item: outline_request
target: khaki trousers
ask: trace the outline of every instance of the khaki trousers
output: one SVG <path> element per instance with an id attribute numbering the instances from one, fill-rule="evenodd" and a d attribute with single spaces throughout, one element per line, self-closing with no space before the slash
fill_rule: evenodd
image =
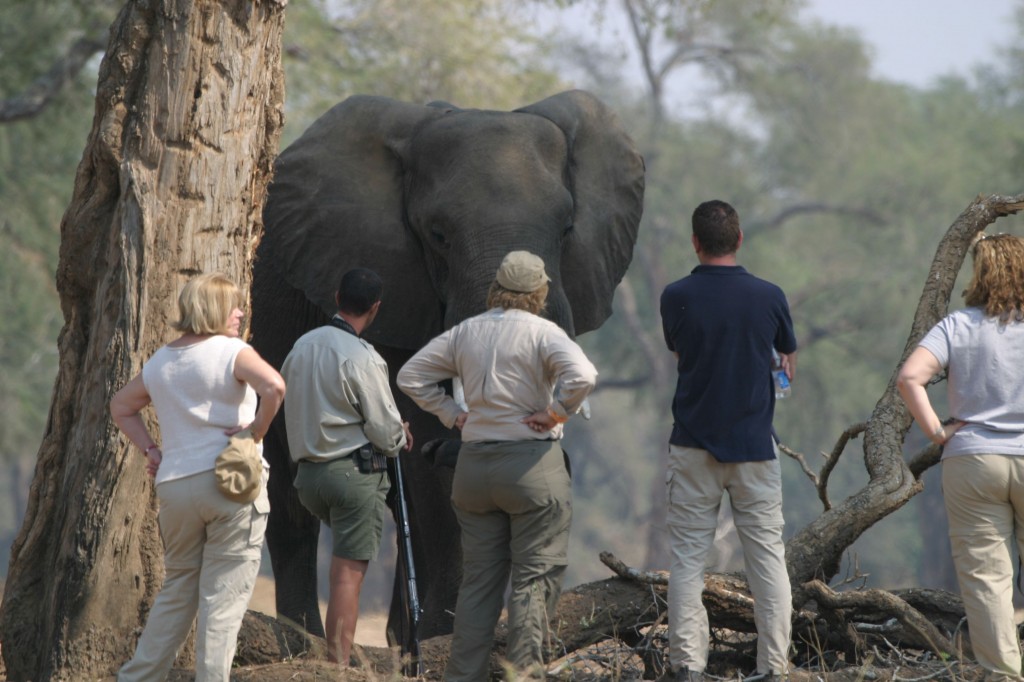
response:
<path id="1" fill-rule="evenodd" d="M 213 470 L 158 484 L 159 523 L 165 551 L 165 580 L 151 609 L 133 657 L 118 673 L 118 682 L 151 682 L 165 679 L 195 619 L 196 682 L 227 682 L 235 652 L 238 633 L 254 587 L 260 564 L 265 530 L 270 509 L 266 488 L 266 470 L 261 495 L 253 503 L 241 504 L 228 500 L 216 489 Z"/>
<path id="2" fill-rule="evenodd" d="M 954 561 L 967 618 L 971 642 L 977 662 L 988 671 L 986 681 L 1022 679 L 1022 657 L 1014 620 L 1012 601 L 1014 567 L 1010 543 L 1016 542 L 1019 551 L 1024 556 L 1024 457 L 991 454 L 954 456 L 942 460 L 942 486 L 949 522 L 949 531 Z"/>
<path id="3" fill-rule="evenodd" d="M 554 441 L 515 441 L 511 442 L 464 443 L 461 447 L 453 483 L 452 502 L 460 525 L 463 554 L 463 575 L 457 601 L 451 652 L 444 678 L 450 682 L 482 682 L 489 679 L 489 663 L 495 627 L 502 610 L 506 586 L 511 578 L 511 592 L 508 605 L 509 635 L 506 656 L 515 669 L 536 675 L 543 670 L 545 648 L 567 561 L 569 530 L 572 516 L 571 485 L 559 444 Z"/>
<path id="4" fill-rule="evenodd" d="M 728 491 L 738 535 L 742 544 L 747 580 L 754 598 L 755 625 L 757 630 L 757 673 L 785 673 L 789 671 L 792 601 L 790 583 L 785 563 L 780 465 L 777 459 L 757 462 L 721 463 L 705 450 L 671 445 L 670 450 L 667 483 L 671 560 L 668 601 L 669 639 L 669 660 L 673 669 L 685 667 L 697 673 L 706 669 L 709 644 L 709 621 L 702 602 L 705 562 L 713 543 L 723 493 Z"/>

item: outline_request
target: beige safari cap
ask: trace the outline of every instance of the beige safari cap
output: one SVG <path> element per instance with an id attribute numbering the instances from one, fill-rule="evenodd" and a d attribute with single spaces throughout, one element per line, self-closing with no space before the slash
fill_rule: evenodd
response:
<path id="1" fill-rule="evenodd" d="M 527 293 L 535 291 L 550 280 L 545 271 L 543 259 L 527 251 L 510 251 L 502 261 L 496 275 L 496 281 L 504 288 L 513 291 Z"/>
<path id="2" fill-rule="evenodd" d="M 261 489 L 263 466 L 262 457 L 250 431 L 246 429 L 230 437 L 229 445 L 217 456 L 214 470 L 217 487 L 225 497 L 239 503 L 248 503 L 253 501 L 259 496 Z"/>

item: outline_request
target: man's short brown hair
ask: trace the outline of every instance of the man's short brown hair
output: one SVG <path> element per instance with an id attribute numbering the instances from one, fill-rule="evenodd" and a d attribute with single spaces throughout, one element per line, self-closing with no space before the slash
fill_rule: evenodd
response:
<path id="1" fill-rule="evenodd" d="M 700 204 L 695 210 L 692 217 L 692 231 L 702 252 L 711 257 L 723 256 L 735 253 L 739 249 L 740 229 L 738 214 L 730 204 L 719 200 L 712 200 Z"/>

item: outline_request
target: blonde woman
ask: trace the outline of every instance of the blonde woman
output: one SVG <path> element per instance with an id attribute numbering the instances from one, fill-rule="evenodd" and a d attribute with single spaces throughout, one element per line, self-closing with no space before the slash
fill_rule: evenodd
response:
<path id="1" fill-rule="evenodd" d="M 1022 680 L 1021 657 L 1012 604 L 1014 562 L 1010 550 L 1011 542 L 1024 554 L 1024 240 L 1012 235 L 984 235 L 973 245 L 974 274 L 963 296 L 968 307 L 950 314 L 929 331 L 909 357 L 898 375 L 898 388 L 914 419 L 933 443 L 945 445 L 942 456 L 942 483 L 953 555 L 976 659 L 987 672 L 985 680 Z M 930 403 L 926 388 L 931 378 L 945 369 L 952 424 L 943 424 Z"/>
<path id="2" fill-rule="evenodd" d="M 284 399 L 285 387 L 282 377 L 239 337 L 243 300 L 237 285 L 220 273 L 197 276 L 186 284 L 178 299 L 179 319 L 174 328 L 182 335 L 158 350 L 137 375 L 114 395 L 109 408 L 115 424 L 146 456 L 149 475 L 154 476 L 159 506 L 159 524 L 165 552 L 165 578 L 131 660 L 118 673 L 119 682 L 165 679 L 196 617 L 196 681 L 228 681 L 241 623 L 258 574 L 269 507 L 265 482 L 256 500 L 241 504 L 223 496 L 215 485 L 214 462 L 232 435 L 248 427 L 259 444 Z M 139 412 L 152 402 L 163 439 L 159 445 L 148 431 Z"/>

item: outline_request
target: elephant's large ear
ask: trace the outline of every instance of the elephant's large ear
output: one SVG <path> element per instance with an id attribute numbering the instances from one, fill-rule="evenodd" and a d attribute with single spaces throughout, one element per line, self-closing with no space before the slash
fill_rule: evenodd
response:
<path id="1" fill-rule="evenodd" d="M 403 155 L 410 139 L 424 122 L 445 115 L 440 108 L 403 103 L 382 97 L 354 96 L 338 104 L 313 123 L 305 133 L 278 156 L 264 214 L 266 248 L 261 251 L 274 260 L 287 282 L 329 315 L 336 310 L 334 295 L 342 274 L 353 267 L 367 267 L 383 278 L 384 290 L 380 313 L 364 335 L 373 342 L 400 348 L 417 349 L 442 330 L 443 310 L 426 268 L 420 242 L 405 226 L 403 196 Z"/>
<path id="2" fill-rule="evenodd" d="M 575 205 L 573 229 L 567 235 L 562 258 L 562 285 L 572 308 L 575 331 L 579 334 L 598 328 L 611 314 L 612 297 L 631 260 L 643 208 L 644 168 L 643 160 L 613 112 L 595 97 L 583 91 L 576 90 L 559 94 L 518 110 L 548 118 L 565 132 L 569 151 L 568 167 Z"/>

